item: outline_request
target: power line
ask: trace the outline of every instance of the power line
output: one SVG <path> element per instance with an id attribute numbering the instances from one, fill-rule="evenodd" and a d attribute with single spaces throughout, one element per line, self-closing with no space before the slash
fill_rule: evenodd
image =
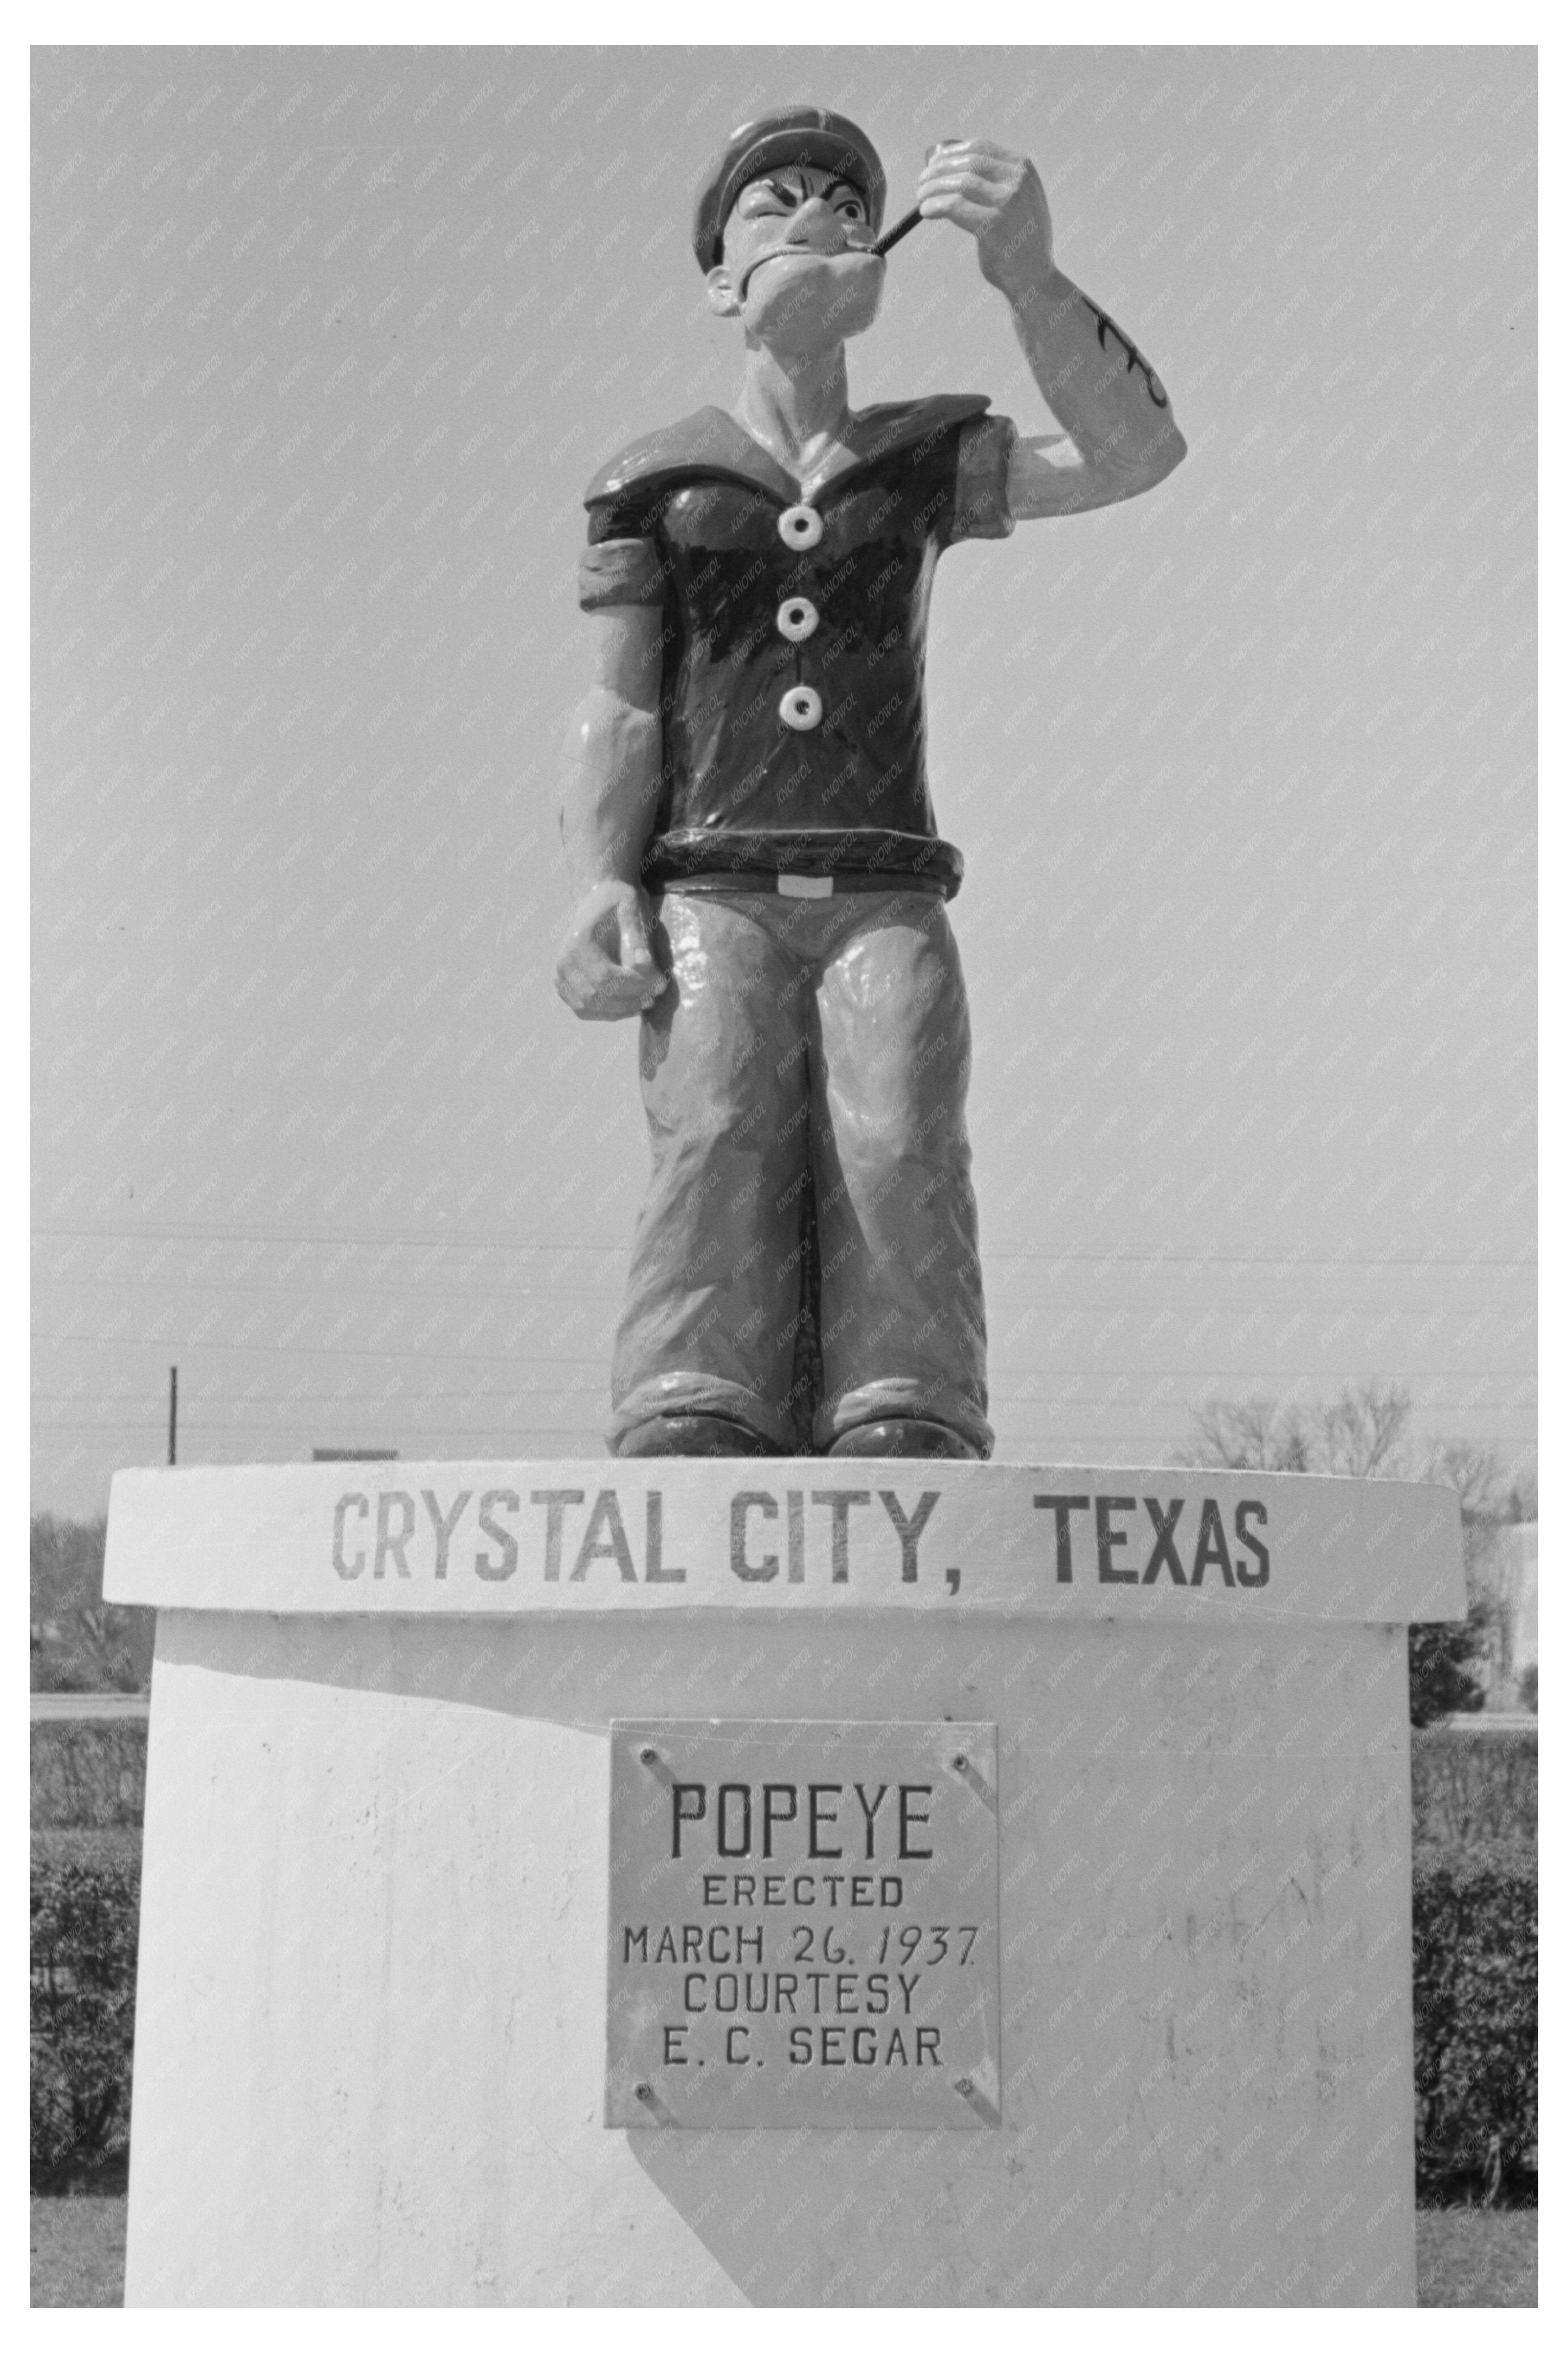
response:
<path id="1" fill-rule="evenodd" d="M 84 1288 L 105 1292 L 137 1290 L 156 1292 L 171 1297 L 195 1293 L 254 1294 L 276 1298 L 308 1297 L 323 1303 L 409 1299 L 437 1306 L 463 1301 L 501 1305 L 527 1301 L 567 1302 L 588 1300 L 608 1315 L 619 1312 L 619 1289 L 510 1285 L 500 1280 L 485 1287 L 450 1285 L 438 1280 L 413 1285 L 363 1282 L 254 1282 L 203 1277 L 43 1273 L 34 1276 L 34 1287 Z M 994 1316 L 1028 1307 L 1063 1309 L 1075 1303 L 1073 1295 L 1064 1291 L 1034 1295 L 1013 1292 L 1007 1303 L 993 1304 Z M 1420 1298 L 1390 1304 L 1379 1300 L 1375 1312 L 1407 1316 L 1433 1313 L 1431 1299 Z M 1363 1288 L 1328 1296 L 1318 1291 L 1312 1303 L 1317 1308 L 1363 1303 Z M 1091 1304 L 1092 1294 L 1083 1294 L 1079 1304 Z M 1455 1302 L 1448 1312 L 1459 1312 L 1461 1303 Z"/>
<path id="2" fill-rule="evenodd" d="M 393 1341 L 374 1348 L 335 1345 L 188 1339 L 156 1334 L 145 1337 L 31 1332 L 29 1338 L 52 1345 L 73 1345 L 147 1347 L 162 1350 L 173 1345 L 182 1350 L 197 1348 L 268 1355 L 298 1354 L 370 1358 L 381 1362 L 438 1361 L 479 1364 L 513 1364 L 521 1363 L 604 1365 L 602 1356 L 525 1356 L 513 1351 L 479 1353 L 459 1350 L 437 1351 L 402 1347 Z"/>
<path id="3" fill-rule="evenodd" d="M 299 1343 L 281 1344 L 174 1340 L 165 1334 L 147 1339 L 72 1335 L 61 1337 L 70 1345 L 188 1349 L 194 1347 L 244 1353 L 311 1355 L 389 1362 L 435 1361 L 478 1365 L 538 1365 L 590 1368 L 608 1373 L 605 1356 L 355 1347 Z M 991 1388 L 994 1394 L 999 1381 L 1125 1381 L 1138 1383 L 1159 1379 L 1290 1382 L 1344 1380 L 1343 1367 L 1266 1366 L 1237 1370 L 1237 1359 L 1215 1366 L 1089 1365 L 1081 1366 L 994 1366 Z M 1401 1367 L 1400 1378 L 1446 1381 L 1490 1379 L 1537 1382 L 1536 1367 L 1486 1367 L 1447 1364 L 1430 1367 Z M 372 1403 L 432 1396 L 463 1397 L 470 1392 L 384 1391 L 360 1394 L 360 1402 Z M 290 1402 L 287 1395 L 263 1392 L 261 1401 Z M 56 1393 L 33 1392 L 36 1403 L 53 1401 Z M 80 1392 L 58 1393 L 58 1402 L 73 1402 Z M 526 1387 L 501 1394 L 529 1395 L 534 1391 Z"/>
<path id="4" fill-rule="evenodd" d="M 489 1437 L 513 1439 L 524 1434 L 571 1434 L 585 1425 L 542 1425 L 509 1422 L 437 1430 L 421 1425 L 418 1434 L 421 1438 L 469 1440 Z M 250 1422 L 183 1422 L 181 1431 L 181 1445 L 188 1445 L 192 1440 L 216 1434 L 237 1434 L 261 1439 L 276 1436 L 279 1432 Z M 57 1430 L 130 1431 L 165 1429 L 162 1419 L 104 1423 L 89 1422 L 55 1422 L 45 1425 L 41 1434 Z M 281 1430 L 304 1425 L 278 1425 Z"/>
<path id="5" fill-rule="evenodd" d="M 328 1299 L 360 1295 L 378 1298 L 406 1297 L 436 1302 L 444 1299 L 537 1298 L 562 1301 L 576 1298 L 593 1298 L 613 1307 L 618 1301 L 618 1293 L 552 1286 L 460 1288 L 446 1284 L 400 1285 L 380 1283 L 257 1282 L 222 1278 L 66 1273 L 36 1275 L 34 1283 L 56 1286 L 150 1289 L 182 1292 L 258 1293 L 272 1296 L 300 1295 Z"/>
<path id="6" fill-rule="evenodd" d="M 296 1411 L 268 1422 L 258 1419 L 182 1420 L 182 1439 L 220 1430 L 266 1437 L 281 1430 L 313 1429 L 338 1419 L 329 1405 Z M 1187 1400 L 1110 1399 L 1076 1397 L 1061 1402 L 1102 1417 L 1133 1415 L 1152 1421 L 1191 1413 Z M 395 1426 L 428 1436 L 469 1436 L 557 1427 L 511 1419 L 497 1424 L 471 1424 L 439 1430 L 426 1424 L 418 1414 L 402 1414 L 390 1409 L 377 1416 L 378 1429 Z M 40 1419 L 32 1428 L 35 1440 L 61 1430 L 93 1431 L 105 1435 L 121 1430 L 163 1430 L 162 1419 L 144 1415 L 89 1419 Z M 1050 1397 L 992 1398 L 993 1414 L 1037 1409 L 1047 1413 L 1055 1409 Z M 1460 1409 L 1467 1416 L 1524 1414 L 1524 1405 L 1468 1400 Z M 600 1404 L 584 1398 L 585 1419 L 597 1419 Z"/>
<path id="7" fill-rule="evenodd" d="M 421 1233 L 362 1232 L 354 1234 L 317 1233 L 304 1228 L 273 1227 L 180 1227 L 93 1225 L 79 1226 L 39 1223 L 32 1229 L 34 1235 L 81 1240 L 106 1239 L 278 1244 L 331 1248 L 535 1250 L 625 1256 L 631 1246 L 584 1241 L 466 1239 Z"/>
<path id="8" fill-rule="evenodd" d="M 1342 1377 L 1336 1370 L 1315 1370 L 1236 1374 L 1229 1365 L 1216 1367 L 995 1366 L 988 1386 L 993 1398 L 1028 1381 L 1125 1383 L 1165 1379 L 1264 1379 L 1296 1383 Z M 408 1390 L 388 1388 L 353 1393 L 334 1389 L 309 1393 L 249 1390 L 222 1401 L 238 1406 L 298 1405 L 331 1409 L 356 1405 L 384 1408 L 442 1401 L 480 1403 L 537 1394 L 537 1388 L 525 1385 L 499 1391 L 462 1389 Z M 1536 1383 L 1534 1368 L 1457 1366 L 1412 1368 L 1404 1377 L 1437 1380 L 1509 1379 Z M 79 1388 L 68 1392 L 32 1391 L 31 1402 L 36 1406 L 89 1402 L 91 1393 Z M 106 1393 L 95 1400 L 103 1404 L 140 1402 L 143 1391 Z M 598 1358 L 561 1358 L 559 1363 L 597 1366 Z"/>
<path id="9" fill-rule="evenodd" d="M 331 1248 L 377 1249 L 383 1248 L 585 1254 L 617 1258 L 628 1256 L 630 1245 L 531 1240 L 465 1239 L 421 1234 L 317 1234 L 306 1229 L 40 1225 L 34 1229 L 35 1235 L 82 1240 L 105 1239 L 293 1244 Z M 1117 1252 L 983 1250 L 982 1258 L 999 1263 L 1110 1264 L 1272 1267 L 1480 1267 L 1522 1271 L 1538 1265 L 1534 1255 L 1509 1258 L 1467 1253 L 1437 1253 L 1352 1255 L 1299 1253 Z"/>

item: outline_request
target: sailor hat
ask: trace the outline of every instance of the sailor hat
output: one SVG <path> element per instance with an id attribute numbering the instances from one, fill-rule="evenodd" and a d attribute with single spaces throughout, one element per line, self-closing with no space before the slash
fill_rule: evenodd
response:
<path id="1" fill-rule="evenodd" d="M 692 245 L 700 266 L 705 273 L 721 261 L 724 226 L 737 197 L 747 184 L 771 170 L 810 165 L 840 173 L 865 196 L 873 234 L 879 230 L 886 195 L 886 177 L 876 150 L 863 131 L 844 115 L 816 107 L 798 106 L 772 111 L 736 128 L 704 178 L 695 204 Z"/>

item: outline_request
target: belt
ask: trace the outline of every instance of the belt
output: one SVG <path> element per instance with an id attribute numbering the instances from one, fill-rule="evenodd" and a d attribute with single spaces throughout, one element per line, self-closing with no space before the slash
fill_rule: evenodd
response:
<path id="1" fill-rule="evenodd" d="M 934 877 L 848 872 L 827 876 L 729 871 L 711 874 L 676 876 L 648 883 L 653 895 L 757 893 L 805 900 L 820 900 L 858 893 L 901 894 L 913 892 L 943 898 L 947 895 L 943 881 Z"/>
<path id="2" fill-rule="evenodd" d="M 802 827 L 786 829 L 683 828 L 667 830 L 649 842 L 641 861 L 641 881 L 651 892 L 669 888 L 748 891 L 805 898 L 826 897 L 844 892 L 898 892 L 914 889 L 949 899 L 957 893 L 964 866 L 957 848 L 938 839 L 873 828 L 839 828 Z"/>

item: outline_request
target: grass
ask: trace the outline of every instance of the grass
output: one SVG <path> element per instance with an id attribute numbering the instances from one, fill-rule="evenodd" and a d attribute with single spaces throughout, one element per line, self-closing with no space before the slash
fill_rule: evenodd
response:
<path id="1" fill-rule="evenodd" d="M 1419 2212 L 1416 2217 L 1417 2303 L 1423 2306 L 1533 2306 L 1537 2302 L 1537 2211 L 1489 2212 L 1474 2209 Z M 117 2197 L 34 2198 L 31 2201 L 32 2306 L 119 2306 L 122 2301 L 127 2200 Z"/>
<path id="2" fill-rule="evenodd" d="M 43 1827 L 30 1831 L 30 1848 L 35 1858 L 64 1863 L 73 1862 L 89 1865 L 140 1864 L 143 1836 L 139 1825 L 95 1829 L 77 1827 Z"/>
<path id="3" fill-rule="evenodd" d="M 1538 2302 L 1538 2211 L 1500 2211 L 1453 2209 L 1416 2213 L 1417 2301 L 1422 2306 L 1535 2306 Z"/>
<path id="4" fill-rule="evenodd" d="M 34 2306 L 119 2307 L 123 2302 L 127 2201 L 123 2196 L 33 2197 L 30 2202 L 31 2303 Z"/>

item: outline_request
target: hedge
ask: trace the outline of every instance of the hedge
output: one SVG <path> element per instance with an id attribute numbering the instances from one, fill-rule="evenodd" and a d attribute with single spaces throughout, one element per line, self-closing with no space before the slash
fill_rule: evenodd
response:
<path id="1" fill-rule="evenodd" d="M 1486 1698 L 1485 1683 L 1474 1670 L 1484 1664 L 1491 1617 L 1486 1602 L 1473 1602 L 1463 1622 L 1412 1623 L 1407 1630 L 1408 1693 L 1409 1721 L 1417 1729 L 1437 1723 L 1452 1715 L 1479 1712 Z"/>
<path id="2" fill-rule="evenodd" d="M 1534 2197 L 1537 2135 L 1537 1862 L 1532 1843 L 1517 1840 L 1466 1846 L 1423 1844 L 1415 1848 L 1413 1911 L 1417 2196 L 1426 2206 L 1471 2200 L 1521 2201 Z M 133 2002 L 140 1874 L 140 1837 L 135 1832 L 58 1831 L 33 1836 L 31 2151 L 34 2188 L 52 2188 L 118 2157 L 128 2146 Z"/>
<path id="3" fill-rule="evenodd" d="M 1538 1736 L 1534 1726 L 1485 1731 L 1442 1726 L 1411 1733 L 1413 1836 L 1417 1847 L 1426 1842 L 1459 1846 L 1536 1839 L 1538 1823 Z"/>
<path id="4" fill-rule="evenodd" d="M 148 1729 L 146 1718 L 34 1718 L 30 1727 L 30 1796 L 32 1829 L 37 1831 L 58 1827 L 113 1828 L 141 1823 L 144 1801 Z"/>
<path id="5" fill-rule="evenodd" d="M 1533 2201 L 1537 2162 L 1537 1856 L 1533 1844 L 1519 1840 L 1461 1847 L 1426 1845 L 1415 1851 L 1413 1921 L 1417 2195 L 1423 2204 Z"/>
<path id="6" fill-rule="evenodd" d="M 31 1857 L 30 2158 L 34 2189 L 51 2189 L 121 2156 L 128 2147 L 141 1852 L 139 1833 L 54 1831 L 34 1834 Z"/>

